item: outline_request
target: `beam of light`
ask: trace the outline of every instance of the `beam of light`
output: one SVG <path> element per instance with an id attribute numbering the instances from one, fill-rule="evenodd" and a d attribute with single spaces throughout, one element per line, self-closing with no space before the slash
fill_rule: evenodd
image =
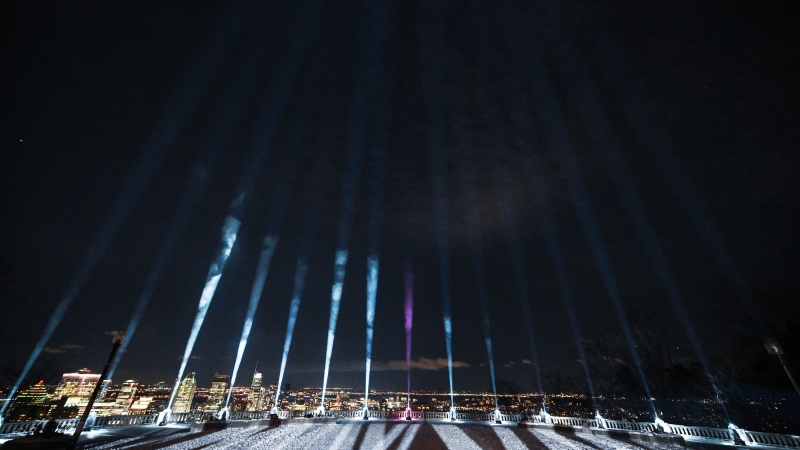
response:
<path id="1" fill-rule="evenodd" d="M 368 242 L 370 255 L 367 262 L 367 297 L 366 330 L 367 335 L 366 350 L 365 395 L 365 409 L 368 405 L 370 377 L 379 267 L 379 248 L 387 166 L 387 153 L 392 102 L 392 71 L 387 66 L 391 58 L 387 51 L 382 51 L 386 44 L 389 27 L 389 9 L 387 1 L 371 3 L 370 14 L 374 18 L 371 22 L 366 56 L 378 66 L 378 78 L 383 81 L 378 94 L 375 99 L 375 116 L 373 120 L 372 138 L 370 191 L 369 204 Z"/>
<path id="2" fill-rule="evenodd" d="M 222 229 L 222 242 L 218 253 L 209 270 L 204 288 L 201 295 L 195 318 L 176 379 L 166 410 L 171 410 L 176 395 L 185 369 L 192 352 L 195 342 L 202 326 L 222 274 L 225 265 L 231 252 L 237 236 L 240 222 L 234 215 L 228 215 L 225 219 Z M 237 209 L 239 203 L 243 200 L 241 195 L 231 209 Z"/>
<path id="3" fill-rule="evenodd" d="M 594 83 L 575 69 L 580 67 L 577 63 L 577 58 L 573 57 L 564 62 L 572 68 L 572 83 L 580 100 L 587 107 L 581 109 L 590 136 L 594 141 L 593 146 L 601 151 L 607 163 L 608 177 L 615 186 L 618 194 L 651 261 L 697 357 L 703 368 L 718 401 L 729 422 L 730 418 L 720 395 L 719 391 L 698 336 L 690 318 L 656 233 L 649 220 L 637 188 L 630 175 L 630 170 L 619 148 L 619 140 L 611 133 L 612 126 L 606 115 L 602 114 L 602 105 L 595 91 L 591 89 Z M 624 328 L 626 339 L 632 340 L 630 329 Z M 644 377 L 640 361 L 636 358 L 637 368 Z M 612 299 L 618 297 L 619 293 L 615 291 Z M 648 397 L 652 397 L 646 384 L 648 391 Z M 604 274 L 604 279 L 609 275 Z"/>
<path id="4" fill-rule="evenodd" d="M 410 412 L 411 369 L 412 341 L 413 311 L 413 297 L 414 289 L 413 272 L 410 263 L 407 264 L 404 282 L 405 297 L 404 298 L 404 309 L 405 321 L 404 323 L 406 340 L 407 396 L 407 407 Z"/>
<path id="5" fill-rule="evenodd" d="M 250 298 L 245 320 L 242 331 L 230 383 L 230 387 L 234 387 L 243 354 L 246 347 L 253 322 L 255 314 L 259 305 L 264 286 L 269 270 L 271 260 L 277 243 L 278 237 L 274 235 L 269 235 L 264 238 L 261 252 L 256 271 L 256 277 L 252 286 Z M 230 402 L 233 389 L 231 388 L 228 393 L 224 408 L 227 409 Z"/>
<path id="6" fill-rule="evenodd" d="M 585 184 L 572 147 L 567 143 L 554 152 L 568 186 L 571 199 L 585 237 L 588 243 L 608 296 L 612 300 L 612 305 L 638 374 L 653 414 L 657 414 L 648 382 L 644 372 L 640 358 L 636 349 L 634 338 L 624 308 L 616 279 L 612 269 L 603 238 L 600 232 L 590 199 L 587 194 Z M 571 59 L 569 64 L 562 59 L 565 65 L 562 70 L 568 78 L 576 73 L 577 62 Z M 576 91 L 581 93 L 580 101 L 591 103 L 591 99 L 584 97 L 592 95 L 582 86 L 573 85 Z M 565 131 L 564 118 L 556 111 L 552 120 L 561 122 L 560 129 Z M 592 108 L 584 103 L 582 108 L 577 108 L 583 113 L 587 113 Z M 602 114 L 593 114 L 591 120 L 606 120 Z M 536 58 L 538 67 L 542 67 L 543 58 Z M 553 89 L 553 84 L 542 87 L 540 89 Z M 537 77 L 547 79 L 546 75 L 540 73 Z M 565 58 L 568 51 L 564 51 L 559 55 Z M 549 26 L 544 26 L 545 31 L 550 30 Z M 538 56 L 538 51 L 532 53 Z M 545 68 L 539 71 L 544 72 Z"/>
<path id="7" fill-rule="evenodd" d="M 620 143 L 612 131 L 613 127 L 602 105 L 596 84 L 586 74 L 586 69 L 582 67 L 581 60 L 570 45 L 566 45 L 560 54 L 563 66 L 562 71 L 572 87 L 569 91 L 583 107 L 578 109 L 593 141 L 593 147 L 600 150 L 605 161 L 609 179 L 614 184 L 638 235 L 641 240 L 696 355 L 704 370 L 717 399 L 728 421 L 730 417 L 721 397 L 703 349 L 687 311 L 660 244 L 657 235 L 648 218 L 637 188 L 630 175 L 630 170 L 620 150 Z M 630 346 L 634 361 L 647 393 L 648 398 L 652 398 L 646 378 L 633 342 L 633 337 L 622 307 L 619 293 L 596 223 L 590 223 L 593 235 L 593 252 L 601 270 L 607 292 L 614 303 L 615 311 L 619 317 L 623 333 Z M 543 27 L 550 32 L 550 42 L 562 42 L 570 40 L 568 36 L 561 34 L 554 36 L 554 31 L 549 27 Z M 654 414 L 657 418 L 656 406 L 651 402 Z"/>
<path id="8" fill-rule="evenodd" d="M 167 264 L 194 209 L 207 185 L 209 174 L 204 167 L 196 166 L 179 203 L 179 207 L 175 212 L 168 231 L 163 240 L 154 263 L 149 272 L 125 332 L 127 337 L 123 342 L 118 352 L 116 353 L 108 372 L 107 378 L 111 380 L 131 340 L 135 333 L 153 294 L 163 274 Z"/>
<path id="9" fill-rule="evenodd" d="M 297 263 L 294 280 L 294 284 L 287 326 L 277 387 L 275 397 L 274 410 L 277 410 L 280 404 L 279 400 L 280 396 L 283 379 L 290 349 L 295 325 L 305 282 L 307 270 L 307 263 L 305 259 L 301 257 Z"/>
<path id="10" fill-rule="evenodd" d="M 367 298 L 366 321 L 366 334 L 367 338 L 365 384 L 365 408 L 368 407 L 369 385 L 371 364 L 373 333 L 374 335 L 374 325 L 376 302 L 376 298 L 378 282 L 379 261 L 376 255 L 371 255 L 368 259 L 367 264 L 368 268 L 367 281 Z"/>
<path id="11" fill-rule="evenodd" d="M 300 251 L 295 274 L 293 291 L 279 375 L 279 379 L 273 409 L 277 410 L 280 404 L 279 399 L 296 321 L 302 296 L 307 269 L 307 259 L 312 247 L 316 222 L 321 212 L 322 193 L 324 184 L 327 179 L 332 149 L 331 141 L 337 133 L 335 121 L 325 120 L 317 135 L 317 140 L 316 144 L 321 150 L 316 159 L 316 165 L 315 174 L 312 178 L 312 184 L 308 191 L 312 196 L 306 210 L 302 233 L 302 240 L 300 244 Z M 338 90 L 333 90 L 321 117 L 331 117 L 339 112 L 342 93 Z M 340 71 L 326 72 L 330 78 L 327 83 L 337 86 L 343 73 Z M 303 126 L 298 126 L 296 130 L 303 130 Z M 283 184 L 289 185 L 287 177 Z"/>
<path id="12" fill-rule="evenodd" d="M 247 102 L 251 97 L 251 91 L 256 87 L 267 67 L 268 55 L 263 49 L 271 35 L 264 31 L 253 36 L 241 58 L 239 69 L 227 88 L 222 105 L 215 114 L 205 137 L 202 141 L 200 152 L 203 156 L 193 169 L 191 177 L 186 186 L 176 211 L 140 295 L 126 330 L 126 336 L 109 369 L 108 379 L 112 379 L 116 369 L 133 337 L 158 283 L 188 221 L 204 192 L 226 144 L 239 123 Z"/>
<path id="13" fill-rule="evenodd" d="M 533 315 L 526 274 L 525 274 L 520 234 L 514 215 L 508 202 L 500 202 L 499 204 L 503 218 L 507 244 L 511 259 L 518 298 L 531 356 L 535 379 L 540 393 L 544 392 L 541 374 L 541 368 L 535 334 Z M 510 174 L 503 162 L 507 157 L 506 145 L 495 146 L 496 158 L 490 158 L 494 163 L 490 169 L 493 173 L 494 186 L 498 195 L 503 196 L 512 191 Z M 487 40 L 483 42 L 491 42 L 489 34 L 484 20 L 478 19 L 476 26 L 479 32 L 476 36 L 481 40 L 480 33 Z M 494 121 L 488 125 L 493 129 L 498 130 L 504 129 L 505 124 L 501 123 L 496 113 L 488 115 Z M 497 53 L 488 54 L 484 53 L 485 62 L 497 57 Z M 487 50 L 487 45 L 475 45 L 473 48 Z M 546 411 L 545 397 L 542 395 L 542 408 Z M 522 107 L 515 104 L 517 108 Z"/>
<path id="14" fill-rule="evenodd" d="M 521 142 L 528 143 L 530 150 L 528 154 L 529 158 L 523 158 L 523 167 L 531 184 L 531 190 L 534 197 L 534 205 L 538 215 L 541 229 L 555 273 L 562 299 L 565 305 L 570 326 L 595 409 L 598 409 L 591 375 L 583 343 L 582 334 L 577 316 L 563 252 L 551 209 L 548 191 L 543 175 L 537 172 L 543 167 L 539 150 L 534 144 L 535 140 L 530 139 L 529 122 L 521 117 L 523 109 L 519 108 L 519 113 L 513 115 L 513 121 Z M 552 93 L 552 84 L 541 66 L 534 64 L 532 58 L 526 58 L 524 62 L 530 77 L 530 84 L 537 101 L 538 118 L 542 122 L 542 127 L 548 135 L 552 152 L 559 155 L 565 151 L 571 151 L 566 125 L 561 114 L 559 105 Z M 570 189 L 574 190 L 571 177 L 566 177 L 570 184 Z M 509 83 L 514 84 L 513 78 L 509 77 Z M 518 89 L 510 92 L 519 92 L 518 86 L 513 86 Z M 567 166 L 562 160 L 562 166 Z M 539 57 L 535 61 L 542 61 Z"/>
<path id="15" fill-rule="evenodd" d="M 327 336 L 326 355 L 324 371 L 322 398 L 323 406 L 324 403 L 330 364 L 337 322 L 344 280 L 348 254 L 348 250 L 338 250 L 336 253 L 334 268 L 334 281 L 331 292 L 331 303 L 328 328 Z"/>
<path id="16" fill-rule="evenodd" d="M 544 392 L 543 388 L 539 358 L 535 335 L 533 316 L 528 288 L 527 278 L 524 269 L 521 241 L 519 231 L 511 210 L 507 202 L 501 202 L 500 205 L 504 218 L 507 242 L 508 247 L 514 272 L 514 277 L 527 338 L 531 354 L 535 378 L 539 392 Z M 502 194 L 510 191 L 510 175 L 502 163 L 494 164 L 494 180 L 497 193 Z M 499 151 L 505 153 L 505 147 L 501 145 Z M 543 395 L 542 400 L 542 406 L 546 409 Z"/>
<path id="17" fill-rule="evenodd" d="M 458 165 L 461 181 L 462 190 L 467 217 L 468 232 L 472 256 L 472 260 L 477 288 L 478 299 L 481 316 L 491 381 L 494 396 L 495 410 L 498 408 L 497 387 L 493 357 L 492 337 L 490 320 L 488 292 L 480 232 L 480 220 L 478 214 L 479 203 L 475 190 L 476 179 L 474 173 L 475 167 L 474 152 L 466 132 L 462 132 L 460 138 L 460 156 Z M 460 108 L 463 112 L 467 108 Z"/>
<path id="18" fill-rule="evenodd" d="M 442 109 L 438 99 L 440 91 L 445 84 L 439 67 L 444 53 L 443 45 L 444 38 L 445 15 L 441 3 L 433 2 L 425 5 L 432 10 L 425 9 L 419 11 L 419 19 L 422 23 L 424 45 L 421 46 L 424 71 L 425 114 L 427 123 L 426 136 L 428 141 L 434 200 L 438 259 L 439 259 L 440 284 L 443 309 L 443 319 L 448 365 L 448 372 L 450 391 L 451 410 L 455 410 L 452 362 L 453 358 L 452 345 L 452 320 L 451 309 L 449 244 L 448 240 L 449 228 L 448 210 L 447 143 L 443 131 L 445 127 Z"/>
<path id="19" fill-rule="evenodd" d="M 553 219 L 547 188 L 542 181 L 542 177 L 536 169 L 542 167 L 539 155 L 534 152 L 530 152 L 532 158 L 526 161 L 524 168 L 531 183 L 531 191 L 535 197 L 534 202 L 540 221 L 540 226 L 556 276 L 561 296 L 566 308 L 571 331 L 573 335 L 588 387 L 596 410 L 597 410 L 594 388 L 583 344 L 582 334 L 577 316 L 563 252 L 556 227 Z M 527 123 L 517 125 L 521 127 L 528 127 Z"/>
<path id="20" fill-rule="evenodd" d="M 253 1 L 239 1 L 234 4 L 231 10 L 208 37 L 188 65 L 181 82 L 175 88 L 169 101 L 162 111 L 157 126 L 149 138 L 135 164 L 88 249 L 74 276 L 60 300 L 14 385 L 9 393 L 8 399 L 12 399 L 25 379 L 76 297 L 80 292 L 118 230 L 152 177 L 158 169 L 180 133 L 187 125 L 199 103 L 227 60 L 227 57 L 246 29 L 244 25 L 249 18 Z M 1 418 L 10 402 L 5 402 L 0 409 Z"/>
<path id="21" fill-rule="evenodd" d="M 331 299 L 322 392 L 323 406 L 328 380 L 332 353 L 345 274 L 348 252 L 348 245 L 353 221 L 357 182 L 363 163 L 363 151 L 365 144 L 366 129 L 369 121 L 370 114 L 374 109 L 374 85 L 370 73 L 371 65 L 380 57 L 379 39 L 374 39 L 386 31 L 379 21 L 372 21 L 369 25 L 365 41 L 366 43 L 359 58 L 352 104 L 350 112 L 346 148 L 346 164 L 342 197 L 338 242 L 334 265 L 334 280 L 331 292 Z M 379 9 L 377 14 L 385 17 L 387 10 Z M 373 3 L 372 7 L 387 8 L 384 4 Z M 365 20 L 370 16 L 365 11 Z"/>
<path id="22" fill-rule="evenodd" d="M 273 410 L 277 410 L 280 404 L 279 399 L 296 321 L 300 305 L 307 272 L 307 258 L 312 246 L 314 235 L 313 231 L 321 210 L 322 188 L 327 178 L 330 157 L 332 146 L 327 142 L 334 133 L 333 121 L 328 121 L 318 135 L 318 143 L 322 149 L 316 161 L 315 173 L 309 190 L 312 194 L 311 200 L 307 206 L 301 238 L 300 251 L 295 273 L 293 290 L 279 374 L 278 382 Z M 334 95 L 328 102 L 324 117 L 334 114 L 339 104 L 338 96 Z"/>
<path id="23" fill-rule="evenodd" d="M 650 103 L 641 79 L 632 75 L 625 58 L 613 41 L 608 31 L 595 26 L 594 21 L 589 21 L 586 33 L 592 33 L 592 38 L 586 40 L 586 44 L 592 47 L 592 52 L 605 63 L 596 65 L 604 86 L 611 86 L 615 91 L 614 98 L 618 99 L 627 123 L 631 124 L 644 148 L 658 164 L 666 178 L 671 181 L 696 230 L 701 234 L 703 242 L 711 252 L 722 271 L 732 283 L 736 294 L 755 325 L 765 337 L 772 338 L 773 334 L 764 321 L 763 314 L 755 304 L 744 277 L 732 257 L 707 207 L 696 190 L 677 154 L 672 138 L 656 120 L 658 116 Z"/>
<path id="24" fill-rule="evenodd" d="M 293 31 L 292 37 L 281 58 L 282 63 L 276 70 L 276 77 L 270 84 L 266 99 L 257 114 L 254 124 L 254 131 L 248 144 L 250 153 L 245 172 L 240 181 L 236 192 L 250 192 L 253 188 L 264 164 L 268 150 L 276 135 L 288 103 L 297 74 L 312 42 L 315 35 L 323 9 L 324 0 L 316 0 L 309 9 L 304 3 L 296 13 L 302 15 L 301 19 L 297 21 L 300 25 L 300 29 Z"/>
<path id="25" fill-rule="evenodd" d="M 636 230 L 659 275 L 682 325 L 696 353 L 708 376 L 714 391 L 718 392 L 697 335 L 677 290 L 655 233 L 648 219 L 636 186 L 630 176 L 630 171 L 619 149 L 621 144 L 612 131 L 613 127 L 607 115 L 603 113 L 603 107 L 597 92 L 598 87 L 586 74 L 574 52 L 566 50 L 560 53 L 562 57 L 562 70 L 573 88 L 568 91 L 584 106 L 578 109 L 593 141 L 593 147 L 601 151 L 609 177 L 628 212 Z M 612 300 L 625 338 L 629 346 L 638 372 L 645 389 L 648 399 L 652 397 L 627 319 L 622 306 L 619 291 L 608 261 L 608 257 L 593 217 L 589 217 L 591 230 L 593 251 L 605 285 L 607 293 Z M 551 37 L 551 42 L 556 39 L 563 43 L 567 36 Z M 657 418 L 657 410 L 651 400 L 651 406 Z M 573 48 L 566 44 L 565 49 Z"/>

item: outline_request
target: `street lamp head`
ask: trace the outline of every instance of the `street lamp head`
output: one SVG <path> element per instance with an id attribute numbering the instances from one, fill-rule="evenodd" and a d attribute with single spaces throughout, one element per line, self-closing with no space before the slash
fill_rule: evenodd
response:
<path id="1" fill-rule="evenodd" d="M 783 354 L 783 351 L 780 345 L 777 341 L 771 339 L 764 342 L 764 346 L 767 350 L 769 354 L 779 356 Z"/>
<path id="2" fill-rule="evenodd" d="M 121 345 L 124 340 L 126 336 L 124 331 L 113 331 L 112 333 L 111 331 L 112 337 L 112 344 L 117 345 Z"/>

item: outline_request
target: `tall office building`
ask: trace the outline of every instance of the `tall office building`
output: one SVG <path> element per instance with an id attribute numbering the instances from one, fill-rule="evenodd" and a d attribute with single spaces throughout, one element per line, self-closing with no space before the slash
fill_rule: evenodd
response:
<path id="1" fill-rule="evenodd" d="M 116 406 L 122 409 L 127 412 L 131 404 L 133 403 L 134 397 L 138 388 L 138 383 L 133 380 L 126 380 L 120 387 L 119 392 L 116 398 Z"/>
<path id="2" fill-rule="evenodd" d="M 39 382 L 25 390 L 21 391 L 20 393 L 14 401 L 15 404 L 33 404 L 38 405 L 47 403 L 49 399 L 48 388 L 41 379 Z"/>
<path id="3" fill-rule="evenodd" d="M 176 395 L 172 410 L 173 413 L 187 413 L 191 411 L 192 402 L 194 398 L 196 386 L 195 372 L 188 374 L 181 384 Z"/>
<path id="4" fill-rule="evenodd" d="M 90 397 L 100 377 L 100 374 L 92 374 L 89 369 L 83 369 L 75 373 L 67 373 L 63 374 L 62 378 L 55 390 L 52 398 L 59 399 L 65 396 L 71 399 L 68 403 L 73 403 L 77 404 L 80 400 L 88 400 Z"/>
<path id="5" fill-rule="evenodd" d="M 254 372 L 252 383 L 248 400 L 247 411 L 260 411 L 264 409 L 264 398 L 265 388 L 262 387 L 262 373 Z"/>
<path id="6" fill-rule="evenodd" d="M 229 386 L 231 377 L 228 375 L 223 375 L 215 373 L 209 390 L 209 394 L 207 404 L 210 407 L 216 407 L 220 406 L 224 403 L 226 394 Z"/>

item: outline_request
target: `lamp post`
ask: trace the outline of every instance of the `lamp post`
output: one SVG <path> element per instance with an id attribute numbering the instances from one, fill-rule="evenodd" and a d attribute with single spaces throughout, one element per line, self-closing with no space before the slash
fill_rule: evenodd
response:
<path id="1" fill-rule="evenodd" d="M 785 361 L 783 357 L 783 351 L 780 345 L 777 341 L 771 339 L 766 341 L 764 345 L 768 352 L 768 353 L 777 357 L 781 363 L 797 394 L 800 396 L 800 388 L 797 383 Z"/>
<path id="2" fill-rule="evenodd" d="M 73 448 L 77 443 L 81 433 L 91 412 L 92 407 L 102 387 L 104 379 L 108 372 L 111 363 L 118 349 L 126 337 L 124 332 L 114 332 L 112 340 L 112 349 L 107 362 L 99 378 L 94 390 L 76 427 L 73 437 Z"/>

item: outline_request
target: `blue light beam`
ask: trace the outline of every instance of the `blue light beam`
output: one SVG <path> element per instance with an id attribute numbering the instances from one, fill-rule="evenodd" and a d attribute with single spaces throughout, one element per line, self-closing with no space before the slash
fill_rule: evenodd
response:
<path id="1" fill-rule="evenodd" d="M 290 349 L 305 282 L 307 270 L 307 259 L 313 243 L 314 229 L 321 210 L 322 188 L 327 178 L 330 156 L 332 147 L 329 142 L 330 138 L 335 134 L 334 121 L 326 121 L 318 136 L 318 144 L 322 149 L 318 159 L 312 183 L 309 190 L 313 194 L 307 208 L 301 236 L 300 251 L 295 273 L 293 290 L 283 349 L 278 382 L 273 410 L 278 409 L 281 389 Z M 328 117 L 336 112 L 339 104 L 338 91 L 333 96 L 328 102 L 323 117 Z"/>
<path id="2" fill-rule="evenodd" d="M 312 178 L 312 183 L 308 190 L 312 195 L 306 210 L 300 245 L 300 251 L 295 272 L 291 303 L 289 309 L 289 316 L 286 326 L 286 335 L 284 339 L 278 383 L 273 409 L 277 410 L 280 403 L 280 393 L 292 343 L 292 339 L 305 284 L 306 274 L 308 270 L 308 259 L 314 239 L 314 229 L 321 210 L 322 195 L 320 195 L 328 178 L 331 153 L 333 147 L 329 144 L 337 132 L 335 121 L 325 119 L 321 128 L 317 134 L 316 146 L 320 149 L 316 161 L 315 174 Z M 339 112 L 342 94 L 341 90 L 332 90 L 321 117 L 331 117 Z M 326 71 L 329 77 L 326 83 L 337 86 L 342 74 L 342 70 Z"/>
<path id="3" fill-rule="evenodd" d="M 212 301 L 223 271 L 236 239 L 240 221 L 233 215 L 228 215 L 225 219 L 222 229 L 222 243 L 217 256 L 210 266 L 205 285 L 200 298 L 195 318 L 176 379 L 177 380 L 171 394 L 166 410 L 171 410 L 178 388 L 198 335 Z M 243 201 L 243 196 L 239 196 L 236 203 Z M 239 205 L 233 204 L 231 210 Z"/>
<path id="4" fill-rule="evenodd" d="M 250 298 L 245 320 L 242 330 L 233 371 L 231 376 L 230 387 L 234 386 L 244 351 L 246 347 L 252 326 L 255 314 L 259 305 L 265 283 L 269 270 L 270 264 L 278 239 L 276 235 L 270 235 L 265 237 L 262 244 L 262 248 L 256 271 L 256 277 L 252 286 Z M 224 408 L 227 409 L 230 402 L 233 389 L 229 389 Z"/>
<path id="5" fill-rule="evenodd" d="M 514 215 L 509 202 L 498 202 L 503 218 L 507 244 L 512 263 L 516 288 L 523 321 L 525 327 L 535 378 L 539 392 L 544 392 L 541 374 L 541 368 L 535 334 L 533 313 L 527 280 L 527 275 L 525 274 L 520 234 Z M 491 172 L 496 193 L 502 198 L 512 191 L 511 180 L 511 175 L 503 162 L 507 160 L 508 154 L 506 145 L 498 145 L 494 147 L 495 157 L 490 157 Z M 492 42 L 494 38 L 487 30 L 485 18 L 479 17 L 475 25 L 478 32 L 473 35 L 478 40 L 473 44 L 473 48 L 484 53 L 476 58 L 480 65 L 494 58 L 494 64 L 501 64 L 498 56 L 500 52 L 489 51 L 488 43 Z M 501 130 L 508 126 L 499 119 L 503 114 L 486 114 L 493 121 L 489 125 L 490 129 Z M 545 397 L 542 396 L 542 409 L 546 411 Z M 473 83 L 477 82 L 477 78 L 473 78 Z M 520 104 L 513 107 L 521 107 Z"/>
<path id="6" fill-rule="evenodd" d="M 475 180 L 465 180 L 461 182 L 465 192 L 466 207 L 469 212 L 467 221 L 469 222 L 470 233 L 470 242 L 472 249 L 472 259 L 477 287 L 479 304 L 482 318 L 482 324 L 490 374 L 494 397 L 495 406 L 495 410 L 498 410 L 497 388 L 493 356 L 492 339 L 490 320 L 488 292 L 486 276 L 484 266 L 484 261 L 479 232 L 480 227 L 478 215 L 476 210 L 477 206 L 477 199 L 475 193 L 471 191 L 470 187 Z"/>
<path id="7" fill-rule="evenodd" d="M 389 29 L 389 9 L 387 1 L 371 3 L 371 14 L 376 18 L 371 21 L 369 42 L 367 50 L 369 59 L 378 65 L 378 79 L 382 81 L 379 91 L 380 95 L 376 96 L 375 113 L 372 132 L 371 173 L 371 194 L 369 198 L 369 230 L 368 234 L 370 255 L 367 261 L 367 287 L 366 333 L 365 409 L 368 404 L 375 316 L 377 297 L 379 266 L 379 250 L 382 214 L 386 181 L 387 153 L 392 102 L 392 71 L 388 66 L 391 56 L 388 51 L 382 51 L 385 46 Z"/>
<path id="8" fill-rule="evenodd" d="M 330 365 L 347 262 L 349 239 L 352 227 L 357 182 L 362 168 L 366 131 L 371 113 L 375 108 L 374 93 L 375 83 L 372 82 L 371 67 L 380 57 L 380 38 L 386 31 L 380 20 L 369 21 L 372 13 L 385 21 L 388 11 L 383 3 L 372 2 L 369 6 L 376 8 L 374 12 L 368 8 L 364 11 L 363 21 L 367 22 L 363 47 L 359 58 L 352 104 L 350 113 L 346 147 L 347 151 L 339 230 L 339 236 L 334 265 L 334 280 L 331 292 L 331 299 L 322 392 L 324 406 L 324 398 L 327 388 Z"/>
<path id="9" fill-rule="evenodd" d="M 597 65 L 598 71 L 605 86 L 611 86 L 625 115 L 625 121 L 631 125 L 645 149 L 658 164 L 666 178 L 670 180 L 693 224 L 725 275 L 733 284 L 734 289 L 741 303 L 765 338 L 773 338 L 773 333 L 765 323 L 763 314 L 755 304 L 744 277 L 732 257 L 707 207 L 696 190 L 677 154 L 672 138 L 657 122 L 657 115 L 649 101 L 641 79 L 632 75 L 624 57 L 619 50 L 607 30 L 596 28 L 593 21 L 589 21 L 585 32 L 593 34 L 586 42 L 598 59 L 606 63 Z"/>
<path id="10" fill-rule="evenodd" d="M 331 303 L 328 328 L 327 336 L 326 351 L 322 395 L 323 405 L 326 391 L 329 373 L 330 361 L 332 353 L 339 310 L 348 256 L 348 251 L 339 249 L 336 253 L 334 268 L 334 281 L 331 292 Z"/>
<path id="11" fill-rule="evenodd" d="M 253 1 L 237 1 L 231 10 L 203 43 L 201 51 L 196 54 L 188 65 L 181 82 L 174 90 L 170 99 L 162 111 L 157 127 L 150 136 L 141 153 L 85 255 L 83 260 L 48 322 L 7 398 L 12 399 L 57 328 L 76 297 L 80 292 L 114 236 L 154 174 L 158 169 L 180 133 L 186 126 L 204 95 L 227 61 L 227 57 L 246 29 L 244 25 L 249 18 Z M 0 409 L 0 418 L 4 414 L 10 402 L 5 402 Z"/>
<path id="12" fill-rule="evenodd" d="M 521 142 L 529 146 L 528 158 L 523 158 L 523 167 L 531 184 L 531 190 L 541 229 L 555 273 L 562 299 L 565 305 L 570 326 L 595 409 L 597 409 L 594 387 L 582 340 L 582 334 L 577 315 L 562 248 L 554 221 L 549 199 L 548 189 L 544 182 L 544 176 L 537 172 L 543 167 L 539 149 L 532 144 L 536 141 L 530 137 L 529 122 L 521 117 L 523 109 L 517 109 L 518 113 L 511 116 Z M 525 58 L 524 63 L 530 78 L 530 84 L 537 99 L 536 105 L 539 118 L 550 142 L 553 154 L 560 154 L 565 151 L 571 151 L 567 130 L 558 103 L 552 93 L 552 85 L 541 65 L 533 63 L 534 58 Z M 518 92 L 519 88 L 510 76 L 507 81 L 516 89 L 510 92 Z M 533 53 L 532 49 L 525 47 L 529 54 Z M 541 61 L 540 57 L 534 61 Z"/>
<path id="13" fill-rule="evenodd" d="M 504 219 L 506 232 L 507 244 L 514 272 L 514 277 L 518 295 L 519 304 L 521 309 L 533 365 L 535 378 L 539 392 L 544 392 L 541 375 L 541 369 L 536 341 L 532 308 L 528 289 L 527 276 L 525 275 L 520 234 L 511 210 L 507 202 L 499 202 Z M 510 191 L 510 173 L 502 163 L 494 163 L 494 177 L 493 175 L 496 190 L 500 195 Z M 501 145 L 498 151 L 502 152 L 500 160 L 504 159 L 505 147 Z M 546 409 L 543 396 L 542 406 Z"/>
<path id="14" fill-rule="evenodd" d="M 428 142 L 434 199 L 438 258 L 439 262 L 440 283 L 443 311 L 443 321 L 448 364 L 448 372 L 450 391 L 451 412 L 455 410 L 453 377 L 452 324 L 450 278 L 449 239 L 449 213 L 447 163 L 447 143 L 443 131 L 445 127 L 441 105 L 439 103 L 439 94 L 445 83 L 439 67 L 444 54 L 443 44 L 444 38 L 445 16 L 441 2 L 432 2 L 424 4 L 432 10 L 422 9 L 418 12 L 425 45 L 421 46 L 423 66 L 423 78 L 425 98 L 425 112 L 427 127 L 425 134 Z"/>
<path id="15" fill-rule="evenodd" d="M 365 408 L 368 407 L 369 386 L 372 355 L 372 344 L 374 332 L 374 326 L 379 268 L 379 261 L 376 255 L 371 255 L 367 261 L 367 267 L 368 271 L 367 278 L 367 297 L 366 320 L 366 335 L 367 339 L 366 358 L 365 385 Z"/>
<path id="16" fill-rule="evenodd" d="M 262 51 L 271 35 L 264 30 L 260 33 L 255 33 L 238 64 L 239 69 L 227 88 L 220 108 L 214 115 L 202 144 L 200 152 L 203 156 L 193 169 L 172 220 L 138 300 L 126 330 L 126 336 L 109 369 L 108 379 L 112 378 L 116 369 L 133 337 L 158 283 L 188 221 L 204 192 L 225 146 L 236 127 L 239 124 L 247 102 L 251 97 L 251 92 L 257 85 L 266 69 L 269 53 Z"/>
<path id="17" fill-rule="evenodd" d="M 299 309 L 307 271 L 307 263 L 305 259 L 301 257 L 297 263 L 294 280 L 294 284 L 285 338 L 280 369 L 273 410 L 276 411 L 280 404 L 280 395 L 286 366 L 293 336 L 294 329 Z"/>
<path id="18" fill-rule="evenodd" d="M 478 214 L 479 202 L 476 194 L 475 159 L 474 151 L 471 144 L 473 140 L 469 133 L 462 130 L 458 135 L 460 154 L 457 164 L 464 203 L 468 233 L 472 256 L 473 269 L 477 286 L 478 301 L 481 314 L 483 331 L 494 398 L 495 410 L 498 410 L 497 389 L 493 352 L 488 293 L 480 231 L 480 219 Z M 461 112 L 468 111 L 468 105 L 462 104 L 456 106 L 456 110 Z"/>

